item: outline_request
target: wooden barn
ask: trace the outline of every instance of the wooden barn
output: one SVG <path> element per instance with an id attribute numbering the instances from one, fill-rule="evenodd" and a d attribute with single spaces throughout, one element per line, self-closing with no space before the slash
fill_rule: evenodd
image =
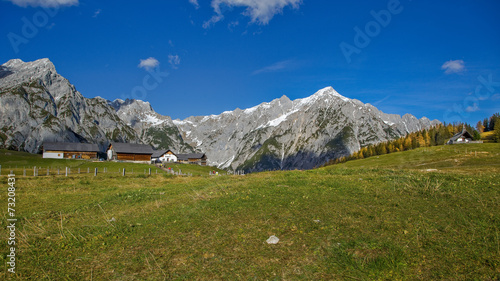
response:
<path id="1" fill-rule="evenodd" d="M 177 156 L 173 151 L 169 150 L 158 150 L 154 152 L 151 160 L 157 162 L 155 161 L 164 162 L 176 162 L 178 161 L 178 157 Z"/>
<path id="2" fill-rule="evenodd" d="M 43 147 L 43 158 L 62 159 L 97 159 L 98 157 L 99 148 L 96 144 L 80 143 L 54 142 L 45 142 L 42 147 Z"/>
<path id="3" fill-rule="evenodd" d="M 206 166 L 207 164 L 207 156 L 203 153 L 194 153 L 190 154 L 177 154 L 178 162 L 185 164 L 195 164 L 203 166 Z"/>
<path id="4" fill-rule="evenodd" d="M 112 143 L 108 146 L 107 153 L 108 160 L 128 161 L 139 162 L 150 162 L 154 151 L 152 147 L 148 145 L 139 144 L 121 143 Z"/>

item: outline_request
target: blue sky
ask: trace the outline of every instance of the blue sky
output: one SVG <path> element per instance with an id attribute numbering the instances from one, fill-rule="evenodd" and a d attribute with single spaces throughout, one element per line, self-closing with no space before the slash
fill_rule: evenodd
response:
<path id="1" fill-rule="evenodd" d="M 463 121 L 474 123 L 500 110 L 500 0 L 465 1 L 461 0 L 428 1 L 424 0 L 345 1 L 293 0 L 210 0 L 142 1 L 28 0 L 0 0 L 0 63 L 16 57 L 29 62 L 43 57 L 52 60 L 60 74 L 68 78 L 85 97 L 100 96 L 107 99 L 137 98 L 149 101 L 158 113 L 181 119 L 194 115 L 218 114 L 224 111 L 250 107 L 286 95 L 291 99 L 307 97 L 323 87 L 332 86 L 342 95 L 373 104 L 386 113 L 412 114 L 448 122 Z"/>

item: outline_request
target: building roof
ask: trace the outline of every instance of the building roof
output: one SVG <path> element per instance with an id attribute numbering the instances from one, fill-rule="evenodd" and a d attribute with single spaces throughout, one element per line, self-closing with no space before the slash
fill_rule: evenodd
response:
<path id="1" fill-rule="evenodd" d="M 96 144 L 80 143 L 58 142 L 44 142 L 43 145 L 43 149 L 46 151 L 64 151 L 85 152 L 100 152 L 99 148 Z"/>
<path id="2" fill-rule="evenodd" d="M 463 136 L 464 137 L 467 139 L 473 139 L 473 137 L 464 127 L 462 131 L 454 135 L 449 141 L 450 142 L 455 142 L 455 141 Z"/>
<path id="3" fill-rule="evenodd" d="M 204 157 L 206 155 L 203 153 L 193 153 L 189 154 L 178 154 L 177 156 L 179 161 L 180 160 L 196 159 L 200 159 Z"/>
<path id="4" fill-rule="evenodd" d="M 162 150 L 154 150 L 154 152 L 152 156 L 154 158 L 158 158 L 162 156 L 168 152 L 170 151 L 173 154 L 177 156 L 172 150 L 168 149 L 164 149 Z"/>
<path id="5" fill-rule="evenodd" d="M 147 154 L 151 155 L 155 152 L 151 146 L 142 144 L 121 143 L 111 143 L 111 145 L 116 153 L 138 154 Z"/>

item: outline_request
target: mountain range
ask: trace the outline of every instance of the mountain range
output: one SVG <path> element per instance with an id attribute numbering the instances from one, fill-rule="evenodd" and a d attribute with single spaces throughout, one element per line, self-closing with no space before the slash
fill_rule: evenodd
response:
<path id="1" fill-rule="evenodd" d="M 331 87 L 323 88 L 307 98 L 292 100 L 285 96 L 244 110 L 238 109 L 208 116 L 194 116 L 181 120 L 161 115 L 154 111 L 150 103 L 138 100 L 106 100 L 100 97 L 86 98 L 66 79 L 57 73 L 54 64 L 48 59 L 42 59 L 32 62 L 24 62 L 18 59 L 13 59 L 0 66 L 0 147 L 38 153 L 44 141 L 95 142 L 103 149 L 112 141 L 150 144 L 155 148 L 170 149 L 178 153 L 205 152 L 210 165 L 232 170 L 258 171 L 280 169 L 309 169 L 336 158 L 348 155 L 364 146 L 394 139 L 416 131 L 440 124 L 439 120 L 419 119 L 409 113 L 402 116 L 383 113 L 372 105 L 342 96 Z"/>

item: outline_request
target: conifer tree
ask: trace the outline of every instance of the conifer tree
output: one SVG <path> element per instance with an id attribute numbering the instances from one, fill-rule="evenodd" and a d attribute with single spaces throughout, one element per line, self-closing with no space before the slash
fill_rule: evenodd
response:
<path id="1" fill-rule="evenodd" d="M 491 118 L 490 116 L 489 125 L 489 131 L 491 131 L 495 130 L 495 127 L 498 122 L 500 122 L 500 114 L 498 113 L 494 114 Z"/>
<path id="2" fill-rule="evenodd" d="M 496 122 L 495 124 L 494 131 L 494 139 L 496 143 L 500 142 L 500 122 Z M 496 120 L 499 121 L 500 121 L 500 120 Z"/>
<path id="3" fill-rule="evenodd" d="M 488 132 L 489 130 L 489 123 L 488 118 L 485 118 L 483 121 L 484 132 Z"/>

